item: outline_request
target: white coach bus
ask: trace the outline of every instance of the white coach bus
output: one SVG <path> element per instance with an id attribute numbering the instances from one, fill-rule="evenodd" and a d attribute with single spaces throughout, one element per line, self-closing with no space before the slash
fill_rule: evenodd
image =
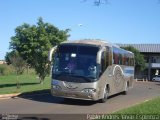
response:
<path id="1" fill-rule="evenodd" d="M 108 96 L 119 93 L 123 93 L 126 94 L 129 88 L 132 88 L 134 79 L 134 55 L 132 52 L 122 49 L 116 45 L 104 41 L 96 40 L 81 40 L 77 41 L 70 41 L 64 42 L 57 46 L 51 49 L 49 55 L 49 60 L 53 63 L 52 70 L 51 92 L 53 96 L 57 96 L 67 98 L 90 100 L 96 101 L 99 100 L 104 103 L 107 100 Z M 52 61 L 52 55 L 54 53 L 54 58 Z"/>

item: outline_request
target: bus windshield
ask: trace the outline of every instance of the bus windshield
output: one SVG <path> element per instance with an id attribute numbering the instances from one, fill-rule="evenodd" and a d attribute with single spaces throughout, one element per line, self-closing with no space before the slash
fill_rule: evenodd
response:
<path id="1" fill-rule="evenodd" d="M 83 80 L 83 81 L 87 80 L 91 82 L 95 80 L 97 78 L 98 74 L 96 59 L 97 53 L 99 49 L 98 47 L 94 46 L 76 45 L 67 45 L 63 44 L 58 47 L 54 60 L 52 72 L 53 76 L 52 74 L 53 79 L 55 76 L 57 79 L 58 75 L 61 79 L 65 80 L 66 76 L 70 76 L 74 77 L 75 80 L 76 78 L 76 77 L 84 79 Z M 71 80 L 70 82 L 72 82 Z"/>

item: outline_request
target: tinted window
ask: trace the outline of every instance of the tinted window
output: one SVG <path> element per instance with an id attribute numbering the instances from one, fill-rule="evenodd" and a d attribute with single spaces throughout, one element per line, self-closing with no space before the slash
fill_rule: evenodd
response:
<path id="1" fill-rule="evenodd" d="M 134 55 L 123 49 L 119 48 L 113 47 L 113 61 L 114 59 L 113 63 L 116 64 L 123 65 L 134 66 Z"/>
<path id="2" fill-rule="evenodd" d="M 79 46 L 78 50 L 79 54 L 80 54 L 86 55 L 84 54 L 88 55 L 86 54 L 91 55 L 96 55 L 98 51 L 98 47 L 90 46 Z"/>
<path id="3" fill-rule="evenodd" d="M 69 45 L 60 45 L 58 49 L 58 52 L 61 53 L 73 53 L 77 52 L 77 46 Z"/>
<path id="4" fill-rule="evenodd" d="M 85 55 L 85 54 L 88 55 L 97 55 L 97 53 L 99 49 L 98 47 L 92 46 L 85 46 L 71 45 L 60 45 L 58 51 L 58 52 L 63 53 L 77 53 Z"/>
<path id="5" fill-rule="evenodd" d="M 67 81 L 69 80 L 70 82 L 73 81 L 73 79 L 71 80 L 70 78 L 74 77 L 74 81 L 79 82 L 91 82 L 95 81 L 98 75 L 97 65 L 96 61 L 97 55 L 99 48 L 94 46 L 85 46 L 73 44 L 71 45 L 66 44 L 64 45 L 60 45 L 58 48 L 55 58 L 52 71 L 53 75 L 53 79 L 57 79 Z M 69 76 L 68 79 L 66 79 L 67 77 L 65 76 Z M 77 79 L 80 78 L 82 79 Z"/>

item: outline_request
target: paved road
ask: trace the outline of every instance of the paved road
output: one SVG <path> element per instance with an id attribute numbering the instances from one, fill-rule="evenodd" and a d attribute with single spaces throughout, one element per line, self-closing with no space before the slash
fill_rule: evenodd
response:
<path id="1" fill-rule="evenodd" d="M 97 114 L 99 113 L 101 114 L 106 113 L 110 113 L 126 107 L 134 105 L 139 103 L 153 98 L 157 96 L 160 96 L 160 83 L 150 82 L 135 82 L 134 88 L 129 91 L 127 95 L 121 95 L 121 94 L 110 97 L 106 103 L 98 103 L 89 101 L 77 100 L 72 100 L 66 101 L 62 98 L 53 97 L 49 94 L 37 95 L 33 96 L 33 95 L 22 97 L 7 99 L 0 100 L 0 113 L 4 113 L 23 114 L 50 114 L 81 114 L 86 113 L 84 114 L 91 113 Z"/>

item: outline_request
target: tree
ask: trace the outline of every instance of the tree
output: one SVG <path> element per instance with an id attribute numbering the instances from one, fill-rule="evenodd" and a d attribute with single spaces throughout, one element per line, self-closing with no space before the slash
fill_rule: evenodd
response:
<path id="1" fill-rule="evenodd" d="M 138 50 L 135 48 L 131 46 L 126 46 L 128 47 L 120 47 L 122 48 L 129 51 L 133 52 L 135 57 L 135 69 L 136 71 L 140 69 L 142 72 L 145 68 L 145 63 L 144 56 L 141 54 L 140 54 L 139 50 Z"/>
<path id="2" fill-rule="evenodd" d="M 24 58 L 20 57 L 19 53 L 16 51 L 11 51 L 9 54 L 8 52 L 6 56 L 9 56 L 7 58 L 9 59 L 10 65 L 11 63 L 14 68 L 16 73 L 16 75 L 21 75 L 24 71 L 26 67 L 26 61 L 22 59 Z"/>
<path id="3" fill-rule="evenodd" d="M 11 63 L 10 59 L 13 55 L 14 57 L 15 51 L 10 51 L 12 52 L 7 52 L 5 56 L 5 60 L 8 65 L 12 64 Z"/>
<path id="4" fill-rule="evenodd" d="M 18 52 L 16 51 L 10 51 L 12 52 L 8 52 L 5 57 L 7 61 L 7 64 L 12 64 L 12 65 L 14 68 L 17 78 L 17 88 L 21 88 L 20 87 L 18 76 L 22 74 L 24 71 L 27 65 L 25 60 L 23 60 L 22 56 L 21 58 Z"/>
<path id="5" fill-rule="evenodd" d="M 40 79 L 40 83 L 43 82 L 44 79 L 47 74 L 49 74 L 50 66 L 48 59 L 48 53 L 51 48 L 59 44 L 64 41 L 66 41 L 69 35 L 68 36 L 69 29 L 64 30 L 60 30 L 56 27 L 51 24 L 47 23 L 44 23 L 42 18 L 40 17 L 38 20 L 37 25 L 30 25 L 26 23 L 22 24 L 24 25 L 18 26 L 15 30 L 15 36 L 11 37 L 10 48 L 10 49 L 15 50 L 17 50 L 22 58 L 27 61 L 27 62 L 31 67 L 35 68 L 36 73 L 38 74 Z"/>

